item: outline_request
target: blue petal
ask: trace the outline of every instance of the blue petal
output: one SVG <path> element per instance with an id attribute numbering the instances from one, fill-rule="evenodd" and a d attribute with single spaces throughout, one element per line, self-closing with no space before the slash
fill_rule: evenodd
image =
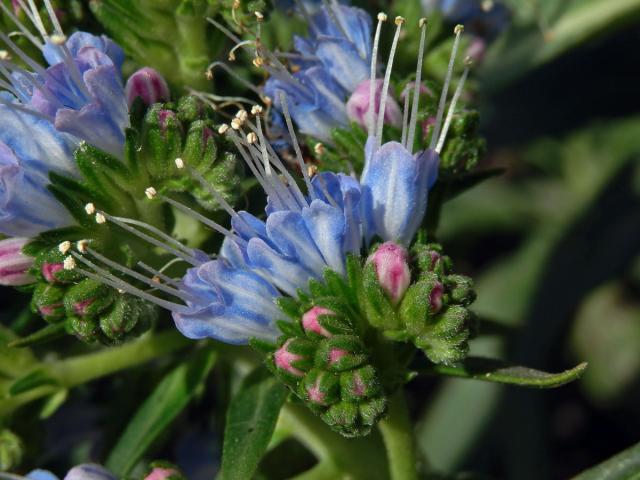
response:
<path id="1" fill-rule="evenodd" d="M 66 46 L 73 57 L 76 57 L 83 48 L 90 47 L 107 54 L 116 67 L 120 71 L 125 58 L 124 50 L 106 36 L 96 36 L 86 32 L 79 31 L 72 34 L 66 42 Z M 43 49 L 43 55 L 48 64 L 51 66 L 64 62 L 64 55 L 61 47 L 50 42 L 46 42 Z"/>
<path id="2" fill-rule="evenodd" d="M 312 236 L 308 230 L 305 221 L 300 213 L 288 211 L 282 211 L 271 214 L 267 219 L 267 230 L 270 238 L 273 244 L 281 254 L 297 262 L 307 270 L 313 271 L 319 278 L 323 274 L 326 264 L 316 245 Z"/>
<path id="3" fill-rule="evenodd" d="M 303 216 L 306 227 L 329 268 L 341 274 L 345 274 L 345 255 L 344 246 L 346 226 L 344 214 L 342 210 L 319 200 L 314 200 L 309 207 L 303 209 Z"/>
<path id="4" fill-rule="evenodd" d="M 255 238 L 250 240 L 247 248 L 247 252 L 252 270 L 261 274 L 270 281 L 280 290 L 291 296 L 297 296 L 297 289 L 307 290 L 309 280 L 313 278 L 320 278 L 315 273 L 303 267 L 297 260 L 286 257 L 272 248 L 261 239 Z"/>
<path id="5" fill-rule="evenodd" d="M 64 480 L 118 480 L 115 476 L 101 466 L 96 464 L 82 464 L 71 469 L 64 478 Z"/>
<path id="6" fill-rule="evenodd" d="M 361 57 L 355 46 L 350 42 L 343 38 L 325 37 L 320 37 L 316 50 L 316 55 L 320 60 L 326 70 L 335 81 L 349 93 L 353 92 L 359 84 L 368 79 L 370 75 L 370 63 L 367 57 Z"/>
<path id="7" fill-rule="evenodd" d="M 45 470 L 40 469 L 36 469 L 28 473 L 25 478 L 29 480 L 60 480 L 57 476 L 50 472 Z"/>
<path id="8" fill-rule="evenodd" d="M 367 241 L 376 234 L 386 241 L 395 241 L 406 245 L 410 243 L 425 214 L 429 187 L 435 182 L 439 158 L 434 151 L 421 152 L 414 157 L 404 146 L 397 142 L 388 142 L 376 150 L 371 157 L 366 173 L 362 180 L 364 196 L 363 201 L 363 214 L 366 221 Z"/>

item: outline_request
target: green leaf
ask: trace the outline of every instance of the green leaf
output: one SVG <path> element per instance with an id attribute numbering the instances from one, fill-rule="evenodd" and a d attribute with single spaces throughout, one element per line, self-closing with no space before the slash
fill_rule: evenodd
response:
<path id="1" fill-rule="evenodd" d="M 33 371 L 18 379 L 10 386 L 9 393 L 12 397 L 17 395 L 44 385 L 55 385 L 58 383 L 56 379 L 52 378 L 50 374 L 44 369 L 40 369 Z"/>
<path id="2" fill-rule="evenodd" d="M 39 417 L 41 420 L 45 420 L 55 413 L 62 404 L 67 400 L 69 391 L 66 389 L 60 389 L 47 398 L 39 413 Z"/>
<path id="3" fill-rule="evenodd" d="M 640 477 L 640 442 L 600 464 L 574 477 L 573 480 L 638 480 Z"/>
<path id="4" fill-rule="evenodd" d="M 51 324 L 25 337 L 14 340 L 7 345 L 12 348 L 21 348 L 40 344 L 48 342 L 58 338 L 64 336 L 66 332 L 65 330 L 66 326 L 66 322 L 60 322 L 62 323 Z"/>
<path id="5" fill-rule="evenodd" d="M 183 363 L 167 374 L 138 410 L 110 453 L 106 462 L 105 467 L 121 478 L 127 475 L 151 445 L 189 403 L 203 383 L 214 364 L 216 359 L 216 352 L 210 349 L 204 349 L 196 352 L 190 359 Z"/>
<path id="6" fill-rule="evenodd" d="M 422 373 L 468 378 L 490 382 L 537 388 L 555 388 L 580 378 L 588 364 L 584 362 L 571 369 L 555 374 L 520 366 L 513 366 L 499 360 L 476 357 L 469 357 L 455 366 L 434 365 L 420 371 Z"/>
<path id="7" fill-rule="evenodd" d="M 287 396 L 287 391 L 280 381 L 274 377 L 263 367 L 259 367 L 246 377 L 231 404 L 227 416 L 223 446 L 222 473 L 224 480 L 243 480 L 252 478 L 273 434 L 280 410 Z"/>

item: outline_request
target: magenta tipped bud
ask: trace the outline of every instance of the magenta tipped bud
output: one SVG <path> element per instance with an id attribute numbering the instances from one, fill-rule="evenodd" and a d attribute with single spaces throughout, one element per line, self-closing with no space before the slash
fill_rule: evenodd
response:
<path id="1" fill-rule="evenodd" d="M 302 325 L 305 331 L 309 332 L 313 332 L 317 334 L 328 338 L 331 337 L 331 333 L 321 326 L 319 322 L 319 315 L 335 315 L 335 312 L 323 307 L 315 306 L 308 311 L 303 315 L 302 320 Z"/>
<path id="2" fill-rule="evenodd" d="M 304 356 L 288 351 L 292 340 L 288 339 L 274 354 L 274 363 L 277 368 L 297 377 L 303 376 L 303 371 L 293 366 L 293 362 L 301 361 Z"/>
<path id="3" fill-rule="evenodd" d="M 437 313 L 441 310 L 443 305 L 443 300 L 444 288 L 441 282 L 436 282 L 429 296 L 429 300 L 432 313 Z"/>
<path id="4" fill-rule="evenodd" d="M 155 467 L 143 480 L 166 480 L 172 476 L 176 476 L 180 474 L 177 470 L 170 468 Z"/>
<path id="5" fill-rule="evenodd" d="M 370 110 L 370 80 L 367 79 L 361 82 L 356 88 L 347 102 L 346 106 L 348 118 L 352 121 L 354 121 L 363 127 L 367 127 Z M 391 95 L 387 95 L 386 100 L 386 105 L 384 113 L 384 122 L 391 125 L 398 127 L 402 126 L 402 114 L 400 108 Z M 374 96 L 375 100 L 375 113 L 379 113 L 382 94 L 383 82 L 382 78 L 375 80 Z"/>
<path id="6" fill-rule="evenodd" d="M 170 100 L 170 93 L 169 88 L 165 80 L 161 74 L 152 68 L 148 67 L 143 67 L 130 76 L 126 83 L 125 89 L 125 93 L 128 104 L 130 108 L 136 98 L 140 98 L 148 106 L 160 102 L 166 102 Z"/>
<path id="7" fill-rule="evenodd" d="M 52 263 L 46 262 L 42 264 L 41 271 L 42 275 L 47 282 L 52 283 L 57 283 L 56 273 L 64 270 L 64 264 L 60 262 L 61 263 Z"/>
<path id="8" fill-rule="evenodd" d="M 4 240 L 0 240 L 0 285 L 11 286 L 19 286 L 33 283 L 35 280 L 33 276 L 29 274 L 29 270 L 33 264 L 34 259 L 22 253 L 22 249 L 29 239 L 25 238 L 9 238 Z"/>
<path id="9" fill-rule="evenodd" d="M 367 259 L 367 263 L 370 263 L 374 265 L 378 281 L 382 289 L 390 299 L 393 304 L 397 304 L 403 297 L 411 281 L 411 275 L 408 263 L 408 253 L 404 248 L 392 242 L 385 242 Z"/>

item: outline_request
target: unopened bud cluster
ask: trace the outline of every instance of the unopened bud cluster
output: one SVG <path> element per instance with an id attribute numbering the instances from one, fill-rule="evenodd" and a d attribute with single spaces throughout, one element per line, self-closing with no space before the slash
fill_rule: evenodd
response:
<path id="1" fill-rule="evenodd" d="M 475 298 L 472 280 L 466 276 L 453 274 L 451 258 L 443 256 L 441 246 L 434 244 L 417 244 L 409 251 L 394 243 L 388 242 L 381 245 L 370 255 L 364 269 L 364 292 L 366 317 L 370 324 L 383 332 L 391 340 L 410 341 L 423 351 L 432 362 L 450 364 L 461 360 L 466 356 L 474 318 L 473 314 L 468 308 Z"/>
<path id="2" fill-rule="evenodd" d="M 43 250 L 36 256 L 31 272 L 36 280 L 31 300 L 32 311 L 38 314 L 49 323 L 66 323 L 67 330 L 81 340 L 89 343 L 98 342 L 105 344 L 115 344 L 139 335 L 146 330 L 157 314 L 155 307 L 133 296 L 122 294 L 100 282 L 85 277 L 74 269 L 65 268 L 65 262 L 73 261 L 73 257 L 68 255 L 69 250 L 83 247 L 84 243 L 63 242 L 59 246 Z"/>
<path id="3" fill-rule="evenodd" d="M 386 398 L 365 346 L 348 319 L 328 308 L 287 300 L 280 305 L 294 321 L 283 328 L 285 332 L 275 350 L 269 357 L 269 364 L 272 370 L 313 411 L 335 430 L 348 437 L 366 435 L 386 411 Z M 283 304 L 290 301 L 289 306 Z"/>

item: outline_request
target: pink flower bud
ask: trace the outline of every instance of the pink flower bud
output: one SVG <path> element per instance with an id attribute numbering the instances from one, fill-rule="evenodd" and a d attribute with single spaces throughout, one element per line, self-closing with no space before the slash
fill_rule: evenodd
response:
<path id="1" fill-rule="evenodd" d="M 46 281 L 50 283 L 55 283 L 57 280 L 55 276 L 56 273 L 64 269 L 63 263 L 43 263 L 41 268 L 41 272 Z"/>
<path id="2" fill-rule="evenodd" d="M 4 240 L 0 240 L 0 285 L 15 286 L 25 285 L 36 281 L 28 272 L 32 265 L 34 260 L 33 258 L 22 253 L 22 249 L 29 239 L 25 238 L 9 238 Z"/>
<path id="3" fill-rule="evenodd" d="M 397 304 L 403 297 L 411 281 L 411 275 L 408 263 L 408 253 L 404 248 L 392 242 L 385 242 L 367 259 L 367 263 L 373 263 L 375 268 L 379 284 L 383 290 L 389 297 L 393 304 Z"/>
<path id="4" fill-rule="evenodd" d="M 483 38 L 479 37 L 474 37 L 469 46 L 466 52 L 466 56 L 470 57 L 477 64 L 481 63 L 484 59 L 487 47 L 486 42 Z"/>
<path id="5" fill-rule="evenodd" d="M 305 331 L 310 332 L 314 332 L 327 338 L 332 337 L 330 333 L 319 324 L 318 317 L 321 315 L 335 315 L 335 312 L 332 311 L 323 307 L 315 306 L 308 311 L 303 315 L 302 320 L 302 325 Z"/>
<path id="6" fill-rule="evenodd" d="M 173 475 L 179 475 L 178 471 L 174 469 L 168 468 L 155 467 L 143 480 L 164 480 Z"/>
<path id="7" fill-rule="evenodd" d="M 277 368 L 284 370 L 292 375 L 301 377 L 304 373 L 300 370 L 292 365 L 293 362 L 301 360 L 303 358 L 302 356 L 288 351 L 288 349 L 291 339 L 288 339 L 274 354 L 274 361 Z"/>
<path id="8" fill-rule="evenodd" d="M 429 296 L 429 300 L 432 313 L 436 313 L 440 311 L 443 305 L 443 300 L 444 288 L 441 282 L 436 282 Z"/>
<path id="9" fill-rule="evenodd" d="M 144 103 L 148 106 L 154 103 L 161 102 L 165 102 L 170 100 L 170 93 L 169 88 L 165 80 L 159 72 L 149 67 L 145 67 L 140 69 L 130 76 L 126 83 L 125 92 L 129 108 L 132 105 L 136 98 L 140 97 Z"/>
<path id="10" fill-rule="evenodd" d="M 337 348 L 332 348 L 329 352 L 328 357 L 328 361 L 329 365 L 333 365 L 340 361 L 343 358 L 348 355 L 349 355 L 349 352 L 343 349 Z"/>
<path id="11" fill-rule="evenodd" d="M 318 379 L 313 385 L 307 388 L 308 399 L 313 403 L 322 405 L 325 403 L 326 395 L 322 391 L 320 387 L 320 380 Z"/>
<path id="12" fill-rule="evenodd" d="M 370 80 L 363 80 L 356 88 L 347 102 L 346 106 L 347 114 L 350 120 L 357 122 L 361 126 L 366 127 L 369 118 L 370 98 Z M 402 125 L 402 114 L 397 103 L 389 93 L 387 96 L 384 117 L 385 123 L 398 127 Z M 374 98 L 376 114 L 379 113 L 382 93 L 383 83 L 382 78 L 375 80 Z"/>

